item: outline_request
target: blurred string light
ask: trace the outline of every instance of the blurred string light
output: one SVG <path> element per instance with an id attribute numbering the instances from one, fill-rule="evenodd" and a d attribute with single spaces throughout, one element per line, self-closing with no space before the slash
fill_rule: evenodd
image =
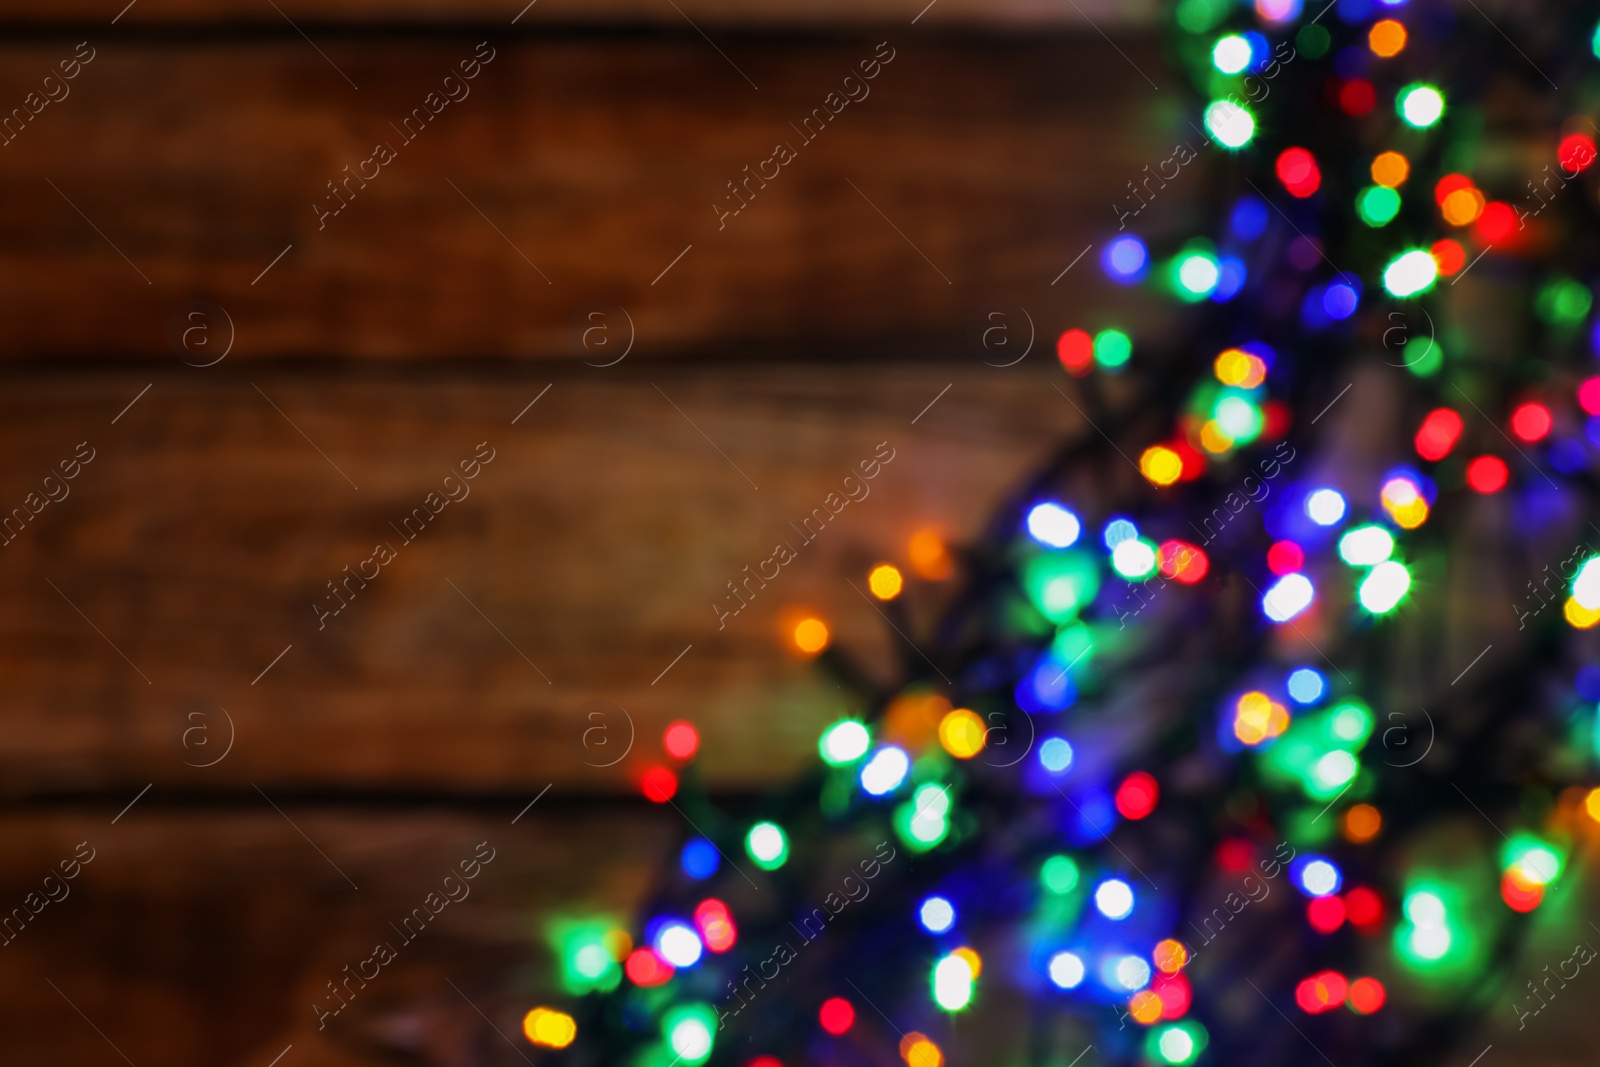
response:
<path id="1" fill-rule="evenodd" d="M 819 741 L 819 750 L 824 761 L 831 766 L 839 766 L 851 763 L 865 755 L 871 743 L 871 736 L 867 727 L 858 720 L 844 719 L 833 724 L 824 731 Z"/>
<path id="2" fill-rule="evenodd" d="M 940 934 L 949 931 L 954 924 L 956 917 L 955 909 L 949 900 L 940 896 L 933 896 L 924 900 L 919 909 L 919 922 L 928 933 Z"/>
<path id="3" fill-rule="evenodd" d="M 1262 608 L 1265 615 L 1274 623 L 1287 623 L 1310 607 L 1315 597 L 1315 587 L 1303 574 L 1294 573 L 1282 578 L 1268 589 L 1262 598 Z"/>
<path id="4" fill-rule="evenodd" d="M 1412 249 L 1394 258 L 1385 268 L 1383 275 L 1384 288 L 1394 297 L 1403 298 L 1418 295 L 1432 288 L 1438 275 L 1438 265 L 1428 250 Z"/>
<path id="5" fill-rule="evenodd" d="M 1056 503 L 1046 502 L 1032 507 L 1027 518 L 1028 533 L 1040 544 L 1054 548 L 1067 548 L 1076 542 L 1081 532 L 1081 523 L 1073 512 Z"/>
<path id="6" fill-rule="evenodd" d="M 903 589 L 904 581 L 900 570 L 889 563 L 880 563 L 871 569 L 868 575 L 868 586 L 874 597 L 880 600 L 891 600 L 897 597 Z"/>
<path id="7" fill-rule="evenodd" d="M 1337 524 L 1346 516 L 1347 504 L 1343 495 L 1331 488 L 1322 488 L 1313 491 L 1306 498 L 1305 510 L 1308 517 L 1319 526 L 1332 526 Z"/>
<path id="8" fill-rule="evenodd" d="M 1136 236 L 1125 235 L 1112 240 L 1102 252 L 1101 267 L 1111 280 L 1126 285 L 1136 284 L 1148 273 L 1149 255 L 1146 245 Z"/>
<path id="9" fill-rule="evenodd" d="M 880 749 L 861 770 L 860 779 L 863 789 L 871 795 L 882 796 L 898 788 L 909 773 L 910 761 L 904 750 L 894 746 L 887 746 Z"/>
<path id="10" fill-rule="evenodd" d="M 1048 971 L 1051 981 L 1059 988 L 1066 990 L 1076 989 L 1082 982 L 1086 974 L 1085 966 L 1081 957 L 1075 953 L 1068 951 L 1057 952 L 1049 959 Z"/>
<path id="11" fill-rule="evenodd" d="M 1397 98 L 1397 112 L 1406 123 L 1418 129 L 1425 129 L 1437 124 L 1445 112 L 1445 101 L 1442 93 L 1431 85 L 1416 83 L 1403 88 Z"/>
<path id="12" fill-rule="evenodd" d="M 1253 115 L 1243 106 L 1224 100 L 1219 100 L 1209 104 L 1204 113 L 1204 124 L 1207 130 L 1217 142 L 1230 149 L 1239 149 L 1250 143 L 1254 136 L 1256 125 Z"/>
<path id="13" fill-rule="evenodd" d="M 543 1047 L 558 1049 L 567 1048 L 577 1036 L 577 1025 L 572 1016 L 554 1009 L 537 1006 L 526 1014 L 523 1021 L 524 1034 L 531 1043 Z"/>
<path id="14" fill-rule="evenodd" d="M 1099 883 L 1094 892 L 1094 900 L 1097 910 L 1107 918 L 1114 920 L 1124 920 L 1133 910 L 1135 903 L 1133 891 L 1127 882 L 1116 878 L 1111 878 Z"/>
<path id="15" fill-rule="evenodd" d="M 786 862 L 789 854 L 788 837 L 777 824 L 770 822 L 758 822 L 748 831 L 745 842 L 747 852 L 753 862 L 763 870 L 776 870 Z"/>
<path id="16" fill-rule="evenodd" d="M 939 959 L 934 968 L 932 978 L 934 1001 L 945 1011 L 954 1012 L 962 1010 L 970 1004 L 973 995 L 975 976 L 971 961 L 958 951 Z"/>

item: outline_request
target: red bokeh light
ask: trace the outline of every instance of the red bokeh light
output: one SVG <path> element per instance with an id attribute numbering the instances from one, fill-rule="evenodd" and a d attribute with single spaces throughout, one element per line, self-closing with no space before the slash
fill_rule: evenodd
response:
<path id="1" fill-rule="evenodd" d="M 1459 414 L 1449 408 L 1439 408 L 1429 414 L 1416 434 L 1414 444 L 1419 456 L 1430 461 L 1437 461 L 1446 457 L 1455 446 L 1463 429 L 1463 421 Z"/>
<path id="2" fill-rule="evenodd" d="M 1270 547 L 1267 554 L 1267 563 L 1270 570 L 1275 574 L 1280 576 L 1299 571 L 1303 568 L 1305 560 L 1304 552 L 1299 545 L 1291 541 L 1280 541 Z"/>
<path id="3" fill-rule="evenodd" d="M 1511 236 L 1516 231 L 1520 224 L 1515 211 L 1511 206 L 1503 202 L 1496 201 L 1488 204 L 1479 217 L 1476 224 L 1477 235 L 1487 244 L 1495 244 Z"/>
<path id="4" fill-rule="evenodd" d="M 1144 772 L 1134 772 L 1125 779 L 1117 789 L 1115 801 L 1118 812 L 1126 819 L 1135 820 L 1143 819 L 1153 811 L 1159 799 L 1159 788 L 1154 777 Z"/>
<path id="5" fill-rule="evenodd" d="M 1600 377 L 1593 377 L 1586 380 L 1580 384 L 1577 394 L 1578 401 L 1583 410 L 1590 415 L 1600 415 Z"/>
<path id="6" fill-rule="evenodd" d="M 1312 1014 L 1319 1014 L 1343 1005 L 1348 994 L 1348 982 L 1339 972 L 1325 971 L 1300 981 L 1296 989 L 1296 1002 L 1305 1011 Z"/>
<path id="7" fill-rule="evenodd" d="M 694 756 L 698 748 L 700 740 L 697 730 L 692 724 L 682 720 L 671 723 L 666 729 L 663 736 L 664 747 L 669 756 L 680 761 L 686 761 Z"/>
<path id="8" fill-rule="evenodd" d="M 1442 207 L 1449 196 L 1456 192 L 1475 188 L 1472 180 L 1464 175 L 1457 173 L 1452 173 L 1441 178 L 1435 188 L 1436 205 Z"/>
<path id="9" fill-rule="evenodd" d="M 1158 975 L 1151 983 L 1150 988 L 1161 1001 L 1161 1018 L 1168 1021 L 1180 1018 L 1187 1013 L 1192 1002 L 1192 990 L 1188 980 L 1181 972 L 1173 975 Z"/>
<path id="10" fill-rule="evenodd" d="M 1180 482 L 1189 482 L 1197 479 L 1206 471 L 1207 460 L 1204 454 L 1184 440 L 1180 439 L 1170 443 L 1166 446 L 1178 455 L 1182 465 L 1178 480 Z"/>
<path id="11" fill-rule="evenodd" d="M 1496 456 L 1483 456 L 1475 459 L 1468 465 L 1466 477 L 1469 485 L 1473 490 L 1482 494 L 1491 494 L 1497 492 L 1505 486 L 1508 480 L 1509 472 L 1506 464 Z"/>
<path id="12" fill-rule="evenodd" d="M 1203 550 L 1196 546 L 1180 540 L 1169 540 L 1161 544 L 1158 554 L 1159 569 L 1164 576 L 1175 579 L 1184 584 L 1195 584 L 1204 578 L 1209 568 L 1209 560 Z"/>
<path id="13" fill-rule="evenodd" d="M 698 905 L 694 914 L 694 919 L 708 950 L 717 953 L 724 952 L 733 947 L 737 938 L 737 931 L 730 912 L 724 903 L 715 899 L 707 899 Z"/>
<path id="14" fill-rule="evenodd" d="M 641 783 L 641 789 L 646 798 L 656 803 L 666 803 L 677 793 L 678 783 L 676 775 L 669 769 L 662 767 L 652 767 L 644 773 Z"/>
<path id="15" fill-rule="evenodd" d="M 1514 869 L 1506 872 L 1502 879 L 1500 889 L 1502 899 L 1512 910 L 1521 913 L 1530 912 L 1539 906 L 1544 896 L 1544 887 L 1524 880 Z"/>
<path id="16" fill-rule="evenodd" d="M 1512 432 L 1523 441 L 1533 443 L 1542 439 L 1549 434 L 1552 426 L 1552 419 L 1549 410 L 1542 404 L 1531 402 L 1520 405 L 1513 411 L 1510 422 Z"/>
<path id="17" fill-rule="evenodd" d="M 745 1067 L 783 1067 L 782 1062 L 771 1056 L 761 1056 L 749 1062 Z"/>
<path id="18" fill-rule="evenodd" d="M 1572 134 L 1561 141 L 1558 150 L 1558 158 L 1563 169 L 1569 176 L 1577 174 L 1592 164 L 1596 158 L 1596 147 L 1593 140 L 1582 134 Z"/>
<path id="19" fill-rule="evenodd" d="M 1434 259 L 1442 276 L 1449 277 L 1459 272 L 1466 264 L 1466 252 L 1460 243 L 1452 239 L 1446 238 L 1433 243 L 1430 252 Z"/>
<path id="20" fill-rule="evenodd" d="M 840 1036 L 850 1030 L 855 1020 L 855 1011 L 849 1001 L 839 997 L 833 997 L 824 1002 L 819 1012 L 819 1022 L 823 1029 L 831 1035 Z"/>
<path id="21" fill-rule="evenodd" d="M 1234 838 L 1224 841 L 1217 849 L 1217 863 L 1225 871 L 1239 871 L 1246 870 L 1252 865 L 1255 849 L 1247 839 Z"/>
<path id="22" fill-rule="evenodd" d="M 1087 376 L 1094 364 L 1093 351 L 1093 340 L 1088 333 L 1080 329 L 1073 329 L 1063 333 L 1056 344 L 1058 357 L 1064 368 L 1075 377 Z"/>
<path id="23" fill-rule="evenodd" d="M 1343 925 L 1347 914 L 1345 902 L 1335 894 L 1316 898 L 1307 903 L 1307 916 L 1310 924 L 1318 933 L 1328 934 L 1333 932 Z"/>
<path id="24" fill-rule="evenodd" d="M 1279 179 L 1291 195 L 1297 198 L 1307 198 L 1314 194 L 1321 185 L 1321 175 L 1315 157 L 1305 149 L 1293 147 L 1282 152 L 1276 162 L 1276 172 Z"/>
<path id="25" fill-rule="evenodd" d="M 1348 996 L 1350 1007 L 1359 1014 L 1371 1014 L 1381 1009 L 1386 1000 L 1386 990 L 1380 981 L 1371 977 L 1362 977 L 1351 983 Z"/>
<path id="26" fill-rule="evenodd" d="M 1344 84 L 1339 91 L 1338 98 L 1341 109 L 1348 115 L 1358 118 L 1367 114 L 1376 106 L 1376 92 L 1371 82 L 1363 79 L 1355 79 Z"/>
<path id="27" fill-rule="evenodd" d="M 675 971 L 674 967 L 656 953 L 653 949 L 641 947 L 633 951 L 626 959 L 624 968 L 628 978 L 636 985 L 643 987 L 652 987 L 661 985 L 670 980 Z"/>
<path id="28" fill-rule="evenodd" d="M 1344 896 L 1344 907 L 1346 916 L 1353 925 L 1360 929 L 1366 930 L 1376 927 L 1382 922 L 1385 910 L 1381 897 L 1372 889 L 1365 887 L 1356 887 L 1349 890 Z"/>

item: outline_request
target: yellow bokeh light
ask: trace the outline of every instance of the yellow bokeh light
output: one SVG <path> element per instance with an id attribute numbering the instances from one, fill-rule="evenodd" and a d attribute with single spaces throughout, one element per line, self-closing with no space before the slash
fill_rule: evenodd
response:
<path id="1" fill-rule="evenodd" d="M 549 1008 L 537 1007 L 527 1013 L 523 1025 L 525 1035 L 532 1044 L 552 1048 L 564 1048 L 570 1045 L 576 1037 L 577 1030 L 576 1023 L 572 1016 Z"/>
<path id="2" fill-rule="evenodd" d="M 1593 627 L 1600 622 L 1600 609 L 1593 610 L 1583 607 L 1575 598 L 1569 597 L 1564 604 L 1563 613 L 1569 624 L 1578 629 L 1585 630 Z"/>
<path id="3" fill-rule="evenodd" d="M 1429 514 L 1429 505 L 1416 486 L 1410 479 L 1401 477 L 1389 480 L 1382 488 L 1381 497 L 1384 508 L 1394 522 L 1405 529 L 1415 529 L 1425 522 Z"/>
<path id="4" fill-rule="evenodd" d="M 1277 737 L 1287 729 L 1290 719 L 1287 709 L 1260 692 L 1254 691 L 1242 695 L 1237 704 L 1233 728 L 1236 738 L 1245 744 L 1254 746 L 1268 739 Z"/>
<path id="5" fill-rule="evenodd" d="M 818 653 L 827 647 L 830 637 L 828 628 L 821 620 L 809 616 L 796 624 L 793 631 L 793 640 L 796 648 L 803 653 L 810 655 Z"/>
<path id="6" fill-rule="evenodd" d="M 1382 815 L 1376 807 L 1363 803 L 1354 806 L 1346 812 L 1343 818 L 1343 834 L 1350 842 L 1358 844 L 1366 843 L 1376 837 L 1382 826 Z"/>
<path id="7" fill-rule="evenodd" d="M 1234 444 L 1233 439 L 1225 433 L 1215 419 L 1206 421 L 1202 427 L 1200 436 L 1202 448 L 1213 454 L 1221 454 L 1230 450 Z"/>
<path id="8" fill-rule="evenodd" d="M 1151 1025 L 1160 1019 L 1162 1010 L 1162 1002 L 1157 994 L 1149 990 L 1144 990 L 1137 993 L 1129 1000 L 1129 1013 L 1134 1020 L 1144 1025 Z"/>
<path id="9" fill-rule="evenodd" d="M 898 1049 L 907 1067 L 942 1067 L 943 1061 L 942 1053 L 938 1046 L 927 1037 L 919 1032 L 914 1031 L 904 1035 Z"/>
<path id="10" fill-rule="evenodd" d="M 908 554 L 912 567 L 920 577 L 931 580 L 941 580 L 949 577 L 953 571 L 953 564 L 944 540 L 937 530 L 929 528 L 918 531 L 913 535 L 908 544 Z"/>
<path id="11" fill-rule="evenodd" d="M 941 745 L 953 756 L 959 759 L 970 759 L 984 748 L 986 729 L 982 718 L 972 710 L 962 708 L 950 711 L 940 722 L 939 737 Z"/>
<path id="12" fill-rule="evenodd" d="M 874 596 L 881 600 L 890 600 L 899 595 L 903 587 L 903 576 L 897 568 L 887 563 L 880 563 L 869 572 L 868 581 L 869 587 Z"/>
<path id="13" fill-rule="evenodd" d="M 1152 446 L 1144 451 L 1140 457 L 1139 466 L 1141 472 L 1149 481 L 1158 486 L 1167 486 L 1176 482 L 1182 473 L 1182 460 L 1176 452 L 1164 446 Z"/>
<path id="14" fill-rule="evenodd" d="M 1390 188 L 1397 188 L 1408 179 L 1410 167 L 1409 162 L 1405 156 L 1396 151 L 1385 151 L 1376 157 L 1371 166 L 1371 175 L 1374 182 L 1378 185 Z"/>
<path id="15" fill-rule="evenodd" d="M 1239 349 L 1228 349 L 1219 355 L 1214 364 L 1214 374 L 1222 384 L 1246 388 L 1255 388 L 1264 382 L 1266 375 L 1266 365 L 1260 358 Z"/>
<path id="16" fill-rule="evenodd" d="M 1486 199 L 1483 193 L 1475 188 L 1457 189 L 1446 197 L 1441 207 L 1441 213 L 1446 222 L 1453 226 L 1466 226 L 1477 220 L 1486 206 Z"/>
<path id="17" fill-rule="evenodd" d="M 1374 24 L 1369 32 L 1369 48 L 1376 55 L 1382 58 L 1393 57 L 1403 50 L 1407 42 L 1407 31 L 1401 23 L 1392 19 L 1384 19 Z"/>
<path id="18" fill-rule="evenodd" d="M 1586 795 L 1584 802 L 1585 811 L 1589 818 L 1600 823 L 1600 788 L 1595 788 Z"/>
<path id="19" fill-rule="evenodd" d="M 978 954 L 972 948 L 963 946 L 954 950 L 951 955 L 964 960 L 968 964 L 973 978 L 980 977 L 982 962 Z"/>
<path id="20" fill-rule="evenodd" d="M 1181 970 L 1188 960 L 1188 952 L 1184 945 L 1177 940 L 1167 939 L 1158 943 L 1153 950 L 1152 959 L 1158 970 L 1165 974 L 1174 974 Z"/>

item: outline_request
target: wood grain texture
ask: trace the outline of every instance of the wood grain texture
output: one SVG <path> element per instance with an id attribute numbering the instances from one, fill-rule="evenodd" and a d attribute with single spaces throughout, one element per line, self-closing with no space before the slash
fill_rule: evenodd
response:
<path id="1" fill-rule="evenodd" d="M 0 745 L 0 778 L 11 795 L 156 785 L 158 789 L 430 789 L 523 793 L 539 787 L 627 789 L 673 718 L 692 717 L 706 732 L 701 770 L 722 787 L 760 786 L 810 760 L 819 726 L 849 705 L 818 671 L 786 652 L 780 623 L 790 607 L 820 610 L 843 646 L 886 667 L 908 651 L 856 589 L 873 561 L 902 558 L 909 534 L 928 524 L 968 538 L 987 521 L 998 499 L 1076 427 L 1078 416 L 1051 384 L 1059 374 L 1037 355 L 1013 368 L 762 368 L 619 366 L 546 376 L 289 374 L 242 366 L 163 375 L 114 426 L 110 421 L 152 378 L 13 375 L 0 406 L 12 453 L 0 494 L 9 515 L 84 440 L 96 456 L 0 553 L 1 673 L 7 680 L 7 729 Z M 883 443 L 894 453 L 860 502 L 850 504 L 806 546 L 793 529 Z M 402 522 L 483 441 L 496 457 L 408 545 L 399 534 Z M 800 555 L 722 629 L 712 603 L 784 540 Z M 313 604 L 338 605 L 325 584 L 360 566 L 382 542 L 397 555 L 333 617 L 321 619 Z M 625 740 L 625 722 L 583 744 L 592 700 L 612 701 L 632 717 L 639 739 L 632 757 L 603 771 Z M 227 759 L 206 770 L 228 735 L 219 707 L 232 719 L 238 739 Z"/>
<path id="2" fill-rule="evenodd" d="M 168 324 L 189 300 L 208 299 L 226 308 L 238 332 L 231 359 L 580 356 L 581 316 L 596 301 L 626 308 L 637 331 L 636 359 L 716 352 L 744 359 L 907 356 L 964 359 L 969 324 L 997 304 L 1050 309 L 1056 322 L 1100 323 L 1129 301 L 1092 283 L 1093 258 L 1051 285 L 1084 250 L 1116 234 L 1114 202 L 1130 180 L 1169 154 L 1180 115 L 1153 110 L 1158 94 L 1099 36 L 970 42 L 893 37 L 893 60 L 809 143 L 797 131 L 885 37 L 823 43 L 749 37 L 718 52 L 701 38 L 497 41 L 492 62 L 408 144 L 397 130 L 483 38 L 454 38 L 326 41 L 322 56 L 298 35 L 252 44 L 153 39 L 99 43 L 61 102 L 47 104 L 0 152 L 0 264 L 7 357 L 171 359 Z M 20 106 L 74 46 L 48 42 L 0 47 L 0 107 Z M 739 215 L 721 220 L 713 203 L 735 206 L 726 184 L 769 159 L 781 141 L 797 154 Z M 327 184 L 361 168 L 381 142 L 397 154 L 364 188 L 352 182 L 342 213 L 324 219 L 313 205 L 338 205 Z M 1200 186 L 1195 176 L 1151 206 L 1173 218 Z M 1137 67 L 1159 72 L 1152 48 L 1128 45 Z"/>

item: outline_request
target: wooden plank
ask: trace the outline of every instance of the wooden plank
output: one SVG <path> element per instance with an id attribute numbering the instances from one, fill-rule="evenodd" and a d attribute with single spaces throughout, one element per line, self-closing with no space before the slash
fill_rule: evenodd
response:
<path id="1" fill-rule="evenodd" d="M 644 25 L 687 28 L 690 22 L 712 28 L 835 27 L 843 25 L 977 25 L 997 27 L 1083 26 L 1088 18 L 1105 25 L 1154 24 L 1160 11 L 1153 0 L 1080 0 L 1076 5 L 1043 0 L 875 0 L 769 0 L 757 5 L 734 0 L 676 0 L 674 6 L 647 0 L 439 0 L 277 0 L 278 14 L 265 5 L 227 3 L 223 0 L 138 0 L 124 8 L 127 0 L 20 0 L 7 6 L 3 22 L 13 25 L 78 23 L 96 27 L 108 25 L 114 17 L 121 27 L 180 24 L 276 26 L 288 19 L 299 25 L 440 23 L 515 24 L 522 27 Z"/>
<path id="2" fill-rule="evenodd" d="M 703 772 L 720 787 L 763 785 L 813 759 L 816 731 L 850 704 L 823 675 L 785 650 L 782 621 L 793 607 L 820 611 L 846 646 L 885 669 L 910 652 L 856 589 L 872 562 L 904 558 L 909 535 L 928 524 L 970 538 L 1004 494 L 1072 432 L 1078 416 L 1050 383 L 1063 376 L 1042 351 L 1015 367 L 805 366 L 667 368 L 632 362 L 539 375 L 287 373 L 225 362 L 206 371 L 84 377 L 12 371 L 0 402 L 8 465 L 0 486 L 2 508 L 43 508 L 0 552 L 0 676 L 7 678 L 0 775 L 7 796 L 98 790 L 318 789 L 433 789 L 529 795 L 553 781 L 558 790 L 631 788 L 670 720 L 686 716 L 704 725 Z M 809 545 L 793 529 L 864 461 L 885 450 L 894 457 Z M 800 556 L 731 619 L 727 586 L 784 541 Z M 468 483 L 443 479 L 480 450 L 495 457 Z M 93 455 L 70 482 L 43 480 L 76 453 Z M 933 609 L 938 587 L 909 593 L 913 611 Z M 438 507 L 434 521 L 402 528 L 416 507 Z M 372 578 L 328 592 L 347 566 Z M 386 566 L 370 561 L 381 542 L 396 554 Z M 639 738 L 627 760 L 614 760 L 630 733 Z M 451 504 L 428 493 L 468 494 Z"/>
<path id="3" fill-rule="evenodd" d="M 173 358 L 171 327 L 195 299 L 222 306 L 237 333 L 230 358 L 581 357 L 584 316 L 596 302 L 625 309 L 637 334 L 634 359 L 715 352 L 755 359 L 818 353 L 963 357 L 969 324 L 994 304 L 1046 304 L 1086 318 L 1129 306 L 1124 293 L 1086 284 L 1094 259 L 1053 287 L 1067 265 L 1117 232 L 1113 203 L 1131 179 L 1169 154 L 1178 114 L 1153 114 L 1157 95 L 1134 67 L 1160 73 L 1153 48 L 1128 46 L 1132 65 L 1099 37 L 978 43 L 877 37 L 830 43 L 748 38 L 719 52 L 700 38 L 522 41 L 487 46 L 493 60 L 408 143 L 399 126 L 475 49 L 476 35 L 452 40 L 328 40 L 321 54 L 297 35 L 260 43 L 199 45 L 156 39 L 92 44 L 66 99 L 48 105 L 4 147 L 0 308 L 9 358 Z M 20 105 L 74 46 L 37 43 L 0 48 L 0 100 Z M 807 142 L 800 125 L 877 52 L 893 57 L 841 112 Z M 1164 193 L 1140 223 L 1179 214 L 1198 177 Z M 797 154 L 785 167 L 771 161 L 780 141 Z M 385 167 L 372 158 L 380 142 L 397 153 Z M 744 167 L 777 173 L 764 188 Z"/>

